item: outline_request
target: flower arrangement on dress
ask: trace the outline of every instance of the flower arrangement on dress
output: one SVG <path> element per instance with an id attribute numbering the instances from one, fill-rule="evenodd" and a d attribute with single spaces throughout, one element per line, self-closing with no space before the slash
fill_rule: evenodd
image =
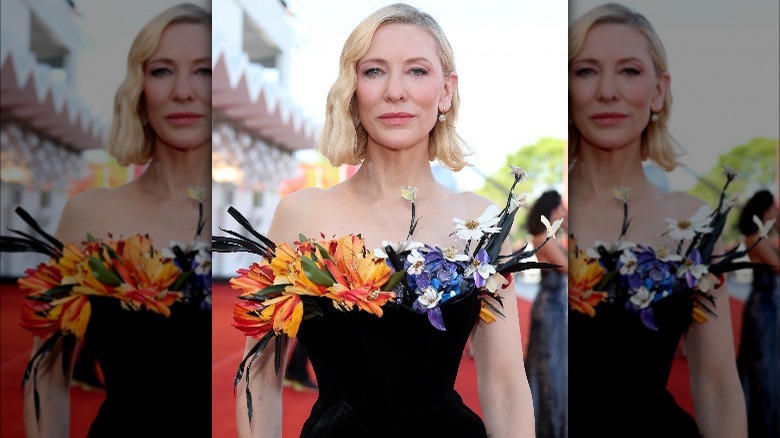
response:
<path id="1" fill-rule="evenodd" d="M 704 205 L 691 218 L 679 220 L 667 218 L 667 229 L 664 234 L 677 243 L 675 248 L 647 246 L 626 241 L 625 236 L 630 224 L 628 217 L 629 191 L 627 187 L 616 187 L 613 193 L 623 206 L 623 222 L 618 240 L 611 244 L 597 241 L 594 247 L 583 250 L 578 247 L 572 236 L 569 258 L 569 304 L 572 309 L 593 317 L 599 303 L 625 299 L 625 309 L 638 314 L 644 326 L 652 330 L 657 330 L 653 309 L 653 304 L 674 294 L 689 294 L 694 303 L 693 318 L 698 324 L 708 321 L 708 315 L 715 316 L 715 302 L 712 291 L 723 282 L 725 272 L 756 266 L 752 263 L 734 261 L 748 253 L 753 246 L 741 251 L 736 248 L 722 254 L 714 254 L 715 245 L 723 230 L 727 216 L 735 202 L 726 196 L 727 188 L 738 175 L 737 171 L 724 165 L 725 181 L 716 210 Z M 773 221 L 763 225 L 758 218 L 754 217 L 764 238 Z"/>
<path id="2" fill-rule="evenodd" d="M 41 412 L 37 384 L 38 367 L 59 340 L 71 345 L 85 334 L 91 314 L 90 296 L 116 298 L 124 309 L 135 311 L 143 309 L 169 317 L 172 304 L 179 302 L 196 302 L 204 310 L 211 310 L 211 255 L 207 242 L 195 241 L 186 244 L 171 242 L 171 247 L 159 250 L 154 247 L 148 235 L 136 235 L 115 239 L 110 233 L 107 239 L 99 239 L 88 234 L 82 245 L 71 243 L 64 244 L 43 230 L 29 213 L 18 206 L 15 211 L 40 237 L 36 237 L 18 230 L 10 229 L 17 236 L 0 236 L 0 252 L 35 252 L 50 256 L 49 260 L 25 271 L 25 276 L 18 280 L 19 287 L 27 293 L 21 312 L 21 327 L 45 340 L 28 362 L 22 382 L 23 386 L 33 376 L 36 419 Z M 199 201 L 199 218 L 195 239 L 200 235 L 205 224 L 203 220 L 202 196 L 191 193 L 192 197 Z M 63 367 L 69 362 L 69 358 L 63 355 Z"/>
<path id="3" fill-rule="evenodd" d="M 501 248 L 511 228 L 516 211 L 525 201 L 525 194 L 515 196 L 514 187 L 527 178 L 526 172 L 517 166 L 511 166 L 514 180 L 504 209 L 492 205 L 479 218 L 466 220 L 454 218 L 455 227 L 452 234 L 467 242 L 462 253 L 454 247 L 443 248 L 411 240 L 417 225 L 415 202 L 416 187 L 402 186 L 401 195 L 411 203 L 412 216 L 406 241 L 398 243 L 383 241 L 382 247 L 369 251 L 360 235 L 347 235 L 339 238 L 314 240 L 302 235 L 292 246 L 285 243 L 276 244 L 253 229 L 248 220 L 231 206 L 227 212 L 257 240 L 231 230 L 222 230 L 229 235 L 213 237 L 213 250 L 217 252 L 247 252 L 259 255 L 262 259 L 246 269 L 238 269 L 238 277 L 230 280 L 231 287 L 242 292 L 234 306 L 233 325 L 245 335 L 259 340 L 242 360 L 234 380 L 234 390 L 245 374 L 248 411 L 251 422 L 252 398 L 249 388 L 249 368 L 273 338 L 279 351 L 284 336 L 295 337 L 303 320 L 322 316 L 321 304 L 328 303 L 340 311 L 363 311 L 382 317 L 384 306 L 395 305 L 426 316 L 434 329 L 446 331 L 441 308 L 478 292 L 482 305 L 480 316 L 486 322 L 494 322 L 502 304 L 498 290 L 509 285 L 512 273 L 533 268 L 553 268 L 557 265 L 524 260 L 534 255 L 557 232 L 561 219 L 552 224 L 543 218 L 548 227 L 547 239 L 537 247 L 528 249 L 527 245 L 512 254 L 500 255 Z M 274 357 L 277 374 L 282 363 L 278 354 Z"/>

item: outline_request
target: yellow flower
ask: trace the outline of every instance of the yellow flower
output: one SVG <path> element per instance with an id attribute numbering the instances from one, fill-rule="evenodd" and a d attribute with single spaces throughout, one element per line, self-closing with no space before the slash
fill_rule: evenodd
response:
<path id="1" fill-rule="evenodd" d="M 573 239 L 570 244 L 569 265 L 569 281 L 568 298 L 569 304 L 573 309 L 586 314 L 592 317 L 595 316 L 595 306 L 607 296 L 606 292 L 595 291 L 594 288 L 602 279 L 607 272 L 599 265 L 598 260 L 588 257 L 585 253 L 577 248 L 576 243 Z"/>

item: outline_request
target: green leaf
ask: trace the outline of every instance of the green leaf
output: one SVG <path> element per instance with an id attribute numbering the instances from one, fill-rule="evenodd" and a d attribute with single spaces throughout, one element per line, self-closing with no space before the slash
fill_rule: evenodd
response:
<path id="1" fill-rule="evenodd" d="M 331 274 L 327 271 L 320 269 L 312 259 L 307 257 L 302 257 L 302 266 L 305 274 L 311 281 L 318 285 L 329 287 L 335 283 L 335 280 Z"/>
<path id="2" fill-rule="evenodd" d="M 114 272 L 106 268 L 102 262 L 93 256 L 89 256 L 89 266 L 95 278 L 103 284 L 115 287 L 122 284 L 121 278 Z"/>
<path id="3" fill-rule="evenodd" d="M 397 284 L 401 281 L 406 273 L 405 271 L 398 271 L 391 275 L 391 276 L 387 283 L 382 287 L 381 291 L 390 291 L 394 289 Z"/>
<path id="4" fill-rule="evenodd" d="M 186 282 L 193 276 L 193 271 L 189 270 L 179 275 L 175 283 L 170 289 L 172 291 L 181 291 Z"/>
<path id="5" fill-rule="evenodd" d="M 320 253 L 320 257 L 323 259 L 327 259 L 333 261 L 332 257 L 331 257 L 326 248 L 319 244 L 315 244 L 318 249 Z"/>

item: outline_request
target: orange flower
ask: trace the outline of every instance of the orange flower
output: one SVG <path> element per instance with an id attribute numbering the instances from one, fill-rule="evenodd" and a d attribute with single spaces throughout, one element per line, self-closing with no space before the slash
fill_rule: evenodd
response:
<path id="1" fill-rule="evenodd" d="M 63 279 L 60 268 L 57 265 L 41 263 L 36 269 L 25 269 L 26 276 L 18 279 L 18 284 L 20 289 L 28 291 L 30 295 L 36 296 L 40 295 L 61 284 Z"/>
<path id="2" fill-rule="evenodd" d="M 32 299 L 25 299 L 22 305 L 21 318 L 20 326 L 34 335 L 43 338 L 47 338 L 59 329 L 59 314 L 62 308 L 53 309 L 51 303 Z"/>
<path id="3" fill-rule="evenodd" d="M 270 320 L 261 316 L 261 312 L 264 308 L 263 303 L 253 300 L 238 299 L 235 303 L 233 311 L 233 317 L 234 321 L 232 325 L 242 332 L 246 336 L 250 336 L 256 338 L 260 338 L 273 328 Z"/>
<path id="4" fill-rule="evenodd" d="M 232 288 L 238 290 L 243 291 L 243 294 L 253 294 L 265 288 L 274 284 L 275 277 L 271 266 L 267 264 L 263 264 L 253 263 L 249 269 L 237 269 L 239 277 L 231 278 L 229 282 Z"/>
<path id="5" fill-rule="evenodd" d="M 569 304 L 573 309 L 586 314 L 592 317 L 595 315 L 595 305 L 607 297 L 606 292 L 596 291 L 592 289 L 599 283 L 606 273 L 603 267 L 601 267 L 596 259 L 590 258 L 582 251 L 578 249 L 576 244 L 570 245 L 569 264 L 569 281 L 568 298 Z"/>
<path id="6" fill-rule="evenodd" d="M 56 307 L 60 307 L 61 311 L 59 316 L 60 322 L 60 328 L 64 334 L 73 334 L 77 337 L 83 337 L 86 330 L 91 313 L 91 306 L 87 297 L 82 295 L 71 295 L 52 302 Z"/>

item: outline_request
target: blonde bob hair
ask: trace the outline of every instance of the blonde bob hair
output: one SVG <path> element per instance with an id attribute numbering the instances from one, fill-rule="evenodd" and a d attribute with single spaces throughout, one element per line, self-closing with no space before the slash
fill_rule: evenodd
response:
<path id="1" fill-rule="evenodd" d="M 146 118 L 143 93 L 145 80 L 144 65 L 156 49 L 162 34 L 169 25 L 182 23 L 199 24 L 211 27 L 211 14 L 199 6 L 191 4 L 180 4 L 167 9 L 155 17 L 142 28 L 133 42 L 127 58 L 127 72 L 115 95 L 112 124 L 106 149 L 123 166 L 131 164 L 143 165 L 148 163 L 152 157 L 156 135 Z"/>
<path id="2" fill-rule="evenodd" d="M 339 63 L 339 76 L 327 94 L 326 117 L 317 148 L 335 167 L 343 164 L 358 165 L 365 159 L 368 138 L 367 133 L 359 121 L 356 94 L 357 85 L 357 62 L 367 53 L 375 31 L 382 25 L 392 23 L 414 25 L 426 31 L 435 40 L 445 78 L 455 71 L 454 53 L 451 46 L 439 24 L 428 14 L 406 4 L 398 3 L 381 8 L 366 18 L 355 28 L 347 39 L 342 50 Z M 445 167 L 457 171 L 468 165 L 464 157 L 472 152 L 457 133 L 455 127 L 457 120 L 460 102 L 458 90 L 455 86 L 450 108 L 443 123 L 437 122 L 429 134 L 428 156 L 431 161 L 438 159 Z"/>
<path id="3" fill-rule="evenodd" d="M 571 23 L 569 27 L 569 52 L 568 57 L 569 69 L 572 62 L 581 50 L 588 32 L 593 27 L 602 24 L 619 24 L 631 26 L 645 36 L 657 75 L 661 75 L 668 71 L 666 51 L 654 28 L 644 16 L 622 5 L 610 3 L 592 9 Z M 667 89 L 665 94 L 662 111 L 655 113 L 659 119 L 653 123 L 648 120 L 648 124 L 642 134 L 640 150 L 642 160 L 650 159 L 663 169 L 671 172 L 679 163 L 673 145 L 673 140 L 667 128 L 672 106 L 672 91 Z M 569 122 L 569 155 L 570 161 L 576 159 L 580 144 L 581 134 L 574 124 Z"/>

